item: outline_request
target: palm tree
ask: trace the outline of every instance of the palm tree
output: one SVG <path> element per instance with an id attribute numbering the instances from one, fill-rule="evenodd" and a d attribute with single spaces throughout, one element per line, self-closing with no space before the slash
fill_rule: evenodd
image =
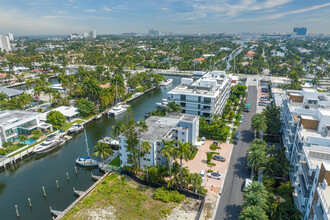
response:
<path id="1" fill-rule="evenodd" d="M 4 148 L 9 148 L 13 146 L 13 142 L 11 141 L 5 141 L 7 142 L 3 142 L 2 145 Z"/>
<path id="2" fill-rule="evenodd" d="M 146 154 L 150 151 L 152 147 L 150 143 L 146 141 L 144 141 L 143 140 L 141 149 L 141 153 L 140 157 L 144 157 L 145 155 Z M 147 166 L 146 166 L 147 168 L 147 181 L 148 179 L 148 159 L 146 160 Z"/>
<path id="3" fill-rule="evenodd" d="M 255 193 L 263 195 L 268 195 L 268 192 L 266 188 L 263 184 L 259 184 L 258 181 L 253 181 L 249 186 L 244 189 L 244 192 L 247 194 L 251 193 Z"/>
<path id="4" fill-rule="evenodd" d="M 194 174 L 189 174 L 189 183 L 192 185 L 193 191 L 197 191 L 196 190 L 200 185 L 201 187 L 202 181 L 203 183 L 201 175 L 198 173 L 192 173 Z"/>
<path id="5" fill-rule="evenodd" d="M 266 131 L 267 127 L 266 123 L 266 119 L 264 115 L 260 113 L 256 113 L 255 116 L 254 114 L 251 120 L 251 125 L 252 129 L 256 131 L 258 139 L 259 137 L 260 139 L 260 131 Z"/>
<path id="6" fill-rule="evenodd" d="M 175 140 L 168 141 L 162 140 L 163 146 L 164 146 L 160 151 L 163 157 L 165 157 L 167 159 L 167 163 L 169 170 L 170 180 L 172 177 L 172 175 L 171 170 L 173 161 L 173 157 L 175 153 L 175 149 L 173 145 L 174 145 Z"/>
<path id="7" fill-rule="evenodd" d="M 259 193 L 245 193 L 243 199 L 243 206 L 258 206 L 262 208 L 263 210 L 267 210 L 268 207 L 267 202 L 267 198 L 263 195 Z"/>
<path id="8" fill-rule="evenodd" d="M 175 103 L 175 101 L 171 102 L 170 101 L 167 105 L 168 108 L 170 112 L 181 112 L 181 108 L 180 105 Z"/>
<path id="9" fill-rule="evenodd" d="M 8 99 L 8 95 L 3 92 L 0 92 L 0 101 L 4 101 L 4 100 Z"/>
<path id="10" fill-rule="evenodd" d="M 256 176 L 257 174 L 258 176 L 258 171 L 259 169 L 263 164 L 266 159 L 265 152 L 259 149 L 255 149 L 257 150 L 250 151 L 250 152 L 247 156 L 247 161 L 249 166 L 254 170 Z"/>
<path id="11" fill-rule="evenodd" d="M 239 217 L 239 220 L 268 220 L 268 217 L 265 212 L 261 207 L 257 206 L 247 206 L 242 209 L 242 210 Z"/>
<path id="12" fill-rule="evenodd" d="M 94 147 L 94 151 L 93 155 L 95 155 L 99 157 L 103 162 L 106 157 L 109 157 L 113 155 L 113 151 L 110 147 L 109 145 L 103 143 L 99 143 Z"/>
<path id="13" fill-rule="evenodd" d="M 29 140 L 29 138 L 23 135 L 19 135 L 18 137 L 18 141 L 22 144 L 26 144 L 24 143 Z"/>
<path id="14" fill-rule="evenodd" d="M 258 139 L 254 139 L 253 142 L 252 141 L 249 148 L 249 152 L 253 151 L 257 149 L 259 149 L 265 152 L 266 152 L 268 144 L 267 146 L 267 144 L 264 140 Z"/>
<path id="15" fill-rule="evenodd" d="M 139 163 L 138 165 L 138 169 L 140 169 L 141 157 L 141 133 L 148 131 L 148 127 L 145 121 L 142 121 L 142 119 L 140 119 L 139 122 L 136 123 L 136 124 L 138 128 L 139 144 L 139 156 L 138 161 L 139 159 L 138 163 Z"/>
<path id="16" fill-rule="evenodd" d="M 178 141 L 178 147 L 175 148 L 175 156 L 180 159 L 180 188 L 182 191 L 182 162 L 184 158 L 187 161 L 189 161 L 190 155 L 191 153 L 190 148 L 190 144 L 188 142 L 184 143 L 183 143 L 180 141 Z"/>
<path id="17" fill-rule="evenodd" d="M 112 137 L 113 137 L 117 140 L 118 140 L 118 136 L 122 133 L 124 132 L 124 125 L 122 121 L 119 121 L 116 125 L 112 126 L 112 129 L 110 133 L 111 133 Z"/>

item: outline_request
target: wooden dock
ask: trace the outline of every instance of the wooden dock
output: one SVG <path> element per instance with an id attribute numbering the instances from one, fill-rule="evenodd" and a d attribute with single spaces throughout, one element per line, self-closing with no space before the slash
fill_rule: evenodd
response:
<path id="1" fill-rule="evenodd" d="M 102 176 L 93 175 L 93 173 L 91 173 L 92 180 L 96 181 L 102 178 Z"/>
<path id="2" fill-rule="evenodd" d="M 52 215 L 56 217 L 61 215 L 63 212 L 62 211 L 54 210 L 50 207 L 50 211 Z"/>
<path id="3" fill-rule="evenodd" d="M 80 196 L 81 196 L 86 192 L 82 191 L 76 190 L 77 189 L 73 188 L 74 194 L 79 197 Z"/>

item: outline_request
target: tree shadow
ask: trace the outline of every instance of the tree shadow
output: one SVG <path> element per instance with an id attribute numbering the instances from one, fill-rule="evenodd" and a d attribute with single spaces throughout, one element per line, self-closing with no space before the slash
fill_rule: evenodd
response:
<path id="1" fill-rule="evenodd" d="M 246 143 L 251 143 L 249 142 L 253 141 L 253 134 L 252 130 L 241 130 L 240 133 L 241 131 L 240 137 L 240 141 Z"/>
<path id="2" fill-rule="evenodd" d="M 241 210 L 241 206 L 237 205 L 228 205 L 225 207 L 225 211 L 226 215 L 224 219 L 227 220 L 237 220 L 239 216 L 239 214 Z"/>
<path id="3" fill-rule="evenodd" d="M 238 163 L 234 164 L 234 172 L 233 170 L 234 175 L 238 177 L 243 179 L 243 180 L 250 177 L 249 172 L 249 168 L 247 166 L 247 162 L 246 157 L 239 157 L 238 159 L 237 157 L 237 162 Z"/>

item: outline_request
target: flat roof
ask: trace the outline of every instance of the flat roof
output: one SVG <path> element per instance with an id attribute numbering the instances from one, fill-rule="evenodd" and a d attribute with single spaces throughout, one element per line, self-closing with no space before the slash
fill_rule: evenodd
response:
<path id="1" fill-rule="evenodd" d="M 32 117 L 36 117 L 42 114 L 39 114 L 41 113 L 27 111 L 19 110 L 6 110 L 4 111 L 0 111 L 0 125 L 6 127 L 20 122 L 28 119 Z"/>
<path id="2" fill-rule="evenodd" d="M 6 88 L 0 87 L 0 93 L 2 92 L 6 94 L 7 94 L 7 96 L 11 98 L 12 97 L 18 96 L 23 94 L 24 92 L 25 91 L 10 88 Z"/>

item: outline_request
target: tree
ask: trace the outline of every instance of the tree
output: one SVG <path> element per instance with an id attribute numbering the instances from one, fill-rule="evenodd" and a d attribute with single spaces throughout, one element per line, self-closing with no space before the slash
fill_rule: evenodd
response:
<path id="1" fill-rule="evenodd" d="M 112 129 L 110 133 L 111 133 L 112 137 L 113 137 L 117 140 L 118 140 L 118 136 L 122 133 L 124 132 L 124 125 L 122 121 L 119 121 L 116 125 L 112 126 Z"/>
<path id="2" fill-rule="evenodd" d="M 38 139 L 44 134 L 39 130 L 34 130 L 32 131 L 33 139 Z"/>
<path id="3" fill-rule="evenodd" d="M 48 113 L 46 117 L 48 123 L 52 124 L 54 127 L 58 129 L 59 128 L 66 122 L 66 118 L 61 112 L 57 111 L 52 111 Z"/>
<path id="4" fill-rule="evenodd" d="M 261 207 L 257 206 L 247 206 L 242 209 L 242 210 L 239 217 L 239 220 L 268 220 L 268 218 L 265 212 Z"/>
<path id="5" fill-rule="evenodd" d="M 139 149 L 138 168 L 138 169 L 142 168 L 140 167 L 141 159 L 141 133 L 148 131 L 148 127 L 145 121 L 142 121 L 142 119 L 140 119 L 139 122 L 136 123 L 138 129 L 139 143 Z"/>
<path id="6" fill-rule="evenodd" d="M 256 176 L 257 174 L 258 176 L 258 171 L 259 169 L 263 164 L 266 159 L 265 153 L 264 151 L 260 149 L 255 149 L 257 150 L 250 151 L 248 155 L 247 156 L 247 161 L 249 166 L 254 170 Z"/>
<path id="7" fill-rule="evenodd" d="M 8 95 L 3 92 L 0 92 L 0 101 L 4 101 L 4 100 L 8 99 Z"/>
<path id="8" fill-rule="evenodd" d="M 266 119 L 264 115 L 260 113 L 256 113 L 256 114 L 252 116 L 251 123 L 251 125 L 252 129 L 256 131 L 258 139 L 259 137 L 260 139 L 260 131 L 266 131 L 267 127 L 266 123 Z"/>
<path id="9" fill-rule="evenodd" d="M 243 199 L 243 206 L 258 206 L 262 208 L 262 209 L 266 211 L 268 207 L 267 202 L 267 198 L 263 195 L 259 193 L 245 193 Z"/>
<path id="10" fill-rule="evenodd" d="M 143 141 L 141 145 L 141 147 L 140 158 L 145 156 L 145 154 L 146 154 L 150 151 L 152 147 L 150 143 L 146 141 Z M 147 169 L 147 181 L 148 179 L 148 160 L 146 160 L 147 166 L 146 165 Z"/>
<path id="11" fill-rule="evenodd" d="M 189 182 L 192 186 L 192 190 L 195 191 L 196 191 L 197 188 L 201 186 L 202 182 L 203 182 L 202 179 L 201 175 L 198 173 L 192 173 L 194 174 L 189 174 Z"/>
<path id="12" fill-rule="evenodd" d="M 93 102 L 86 99 L 82 99 L 78 100 L 78 101 L 76 105 L 78 107 L 80 114 L 84 117 L 89 115 L 97 113 L 96 112 L 96 108 Z"/>
<path id="13" fill-rule="evenodd" d="M 24 135 L 20 135 L 18 137 L 18 141 L 22 144 L 24 144 L 30 139 Z"/>
<path id="14" fill-rule="evenodd" d="M 172 178 L 171 167 L 172 169 L 173 158 L 175 155 L 175 149 L 173 145 L 174 145 L 175 140 L 168 141 L 162 140 L 163 146 L 164 146 L 160 151 L 164 158 L 165 157 L 167 159 L 167 163 L 169 170 L 170 179 Z"/>
<path id="15" fill-rule="evenodd" d="M 2 143 L 2 146 L 5 148 L 11 148 L 13 146 L 13 142 L 11 141 L 6 141 Z"/>
<path id="16" fill-rule="evenodd" d="M 136 169 L 138 165 L 139 151 L 138 147 L 139 143 L 138 134 L 136 130 L 136 124 L 133 117 L 133 114 L 130 108 L 129 108 L 125 115 L 124 125 L 124 129 L 125 133 L 127 139 L 125 141 L 128 154 L 128 163 L 133 165 Z"/>
<path id="17" fill-rule="evenodd" d="M 190 144 L 188 142 L 184 143 L 183 143 L 180 141 L 177 142 L 178 146 L 175 149 L 175 156 L 180 159 L 180 188 L 182 191 L 182 164 L 184 158 L 187 161 L 189 161 L 191 152 L 190 149 Z"/>
<path id="18" fill-rule="evenodd" d="M 175 101 L 171 102 L 170 101 L 167 105 L 168 108 L 170 112 L 181 112 L 181 108 L 180 105 L 175 103 Z"/>
<path id="19" fill-rule="evenodd" d="M 92 154 L 98 157 L 103 161 L 107 158 L 105 157 L 109 157 L 113 155 L 113 151 L 108 144 L 100 143 L 98 143 L 94 148 L 94 153 Z"/>

